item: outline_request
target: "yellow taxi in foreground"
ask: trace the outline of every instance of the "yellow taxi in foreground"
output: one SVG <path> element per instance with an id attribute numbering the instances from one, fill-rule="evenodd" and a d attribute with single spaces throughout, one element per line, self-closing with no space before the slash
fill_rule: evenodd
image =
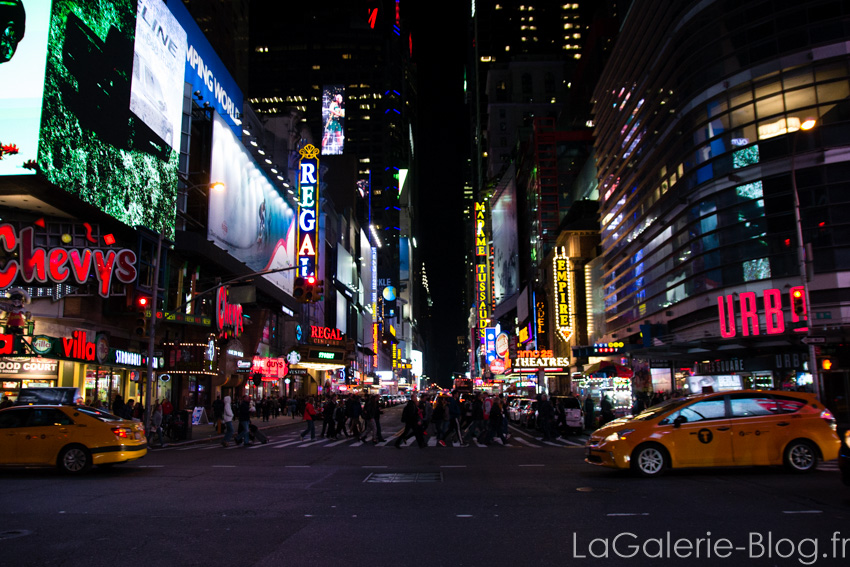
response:
<path id="1" fill-rule="evenodd" d="M 784 465 L 793 472 L 807 472 L 815 469 L 819 458 L 826 461 L 836 459 L 840 445 L 833 416 L 812 394 L 796 392 L 744 390 L 703 394 L 668 401 L 650 408 L 636 416 L 614 420 L 594 432 L 586 444 L 586 463 L 622 469 L 630 468 L 638 474 L 649 477 L 660 475 L 668 468 L 749 466 L 758 465 Z"/>
<path id="2" fill-rule="evenodd" d="M 84 406 L 68 405 L 26 405 L 0 409 L 0 466 L 56 466 L 61 471 L 72 474 L 85 472 L 93 465 L 106 466 L 138 459 L 147 454 L 147 444 L 143 426 L 140 422 L 129 421 L 100 410 Z"/>

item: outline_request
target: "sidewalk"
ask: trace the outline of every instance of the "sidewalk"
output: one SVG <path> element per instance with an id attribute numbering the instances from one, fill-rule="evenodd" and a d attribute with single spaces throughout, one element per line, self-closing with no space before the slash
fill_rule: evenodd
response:
<path id="1" fill-rule="evenodd" d="M 191 426 L 189 439 L 175 442 L 166 441 L 165 446 L 181 446 L 204 443 L 220 442 L 223 438 L 223 434 L 216 433 L 214 423 Z M 268 422 L 261 419 L 252 419 L 251 423 L 259 429 L 264 431 L 269 438 L 273 437 L 273 430 L 285 428 L 299 427 L 303 428 L 305 426 L 301 416 L 296 416 L 294 419 L 290 416 L 281 416 L 277 418 L 270 418 Z M 233 423 L 234 431 L 234 436 L 238 431 L 238 420 L 234 419 Z M 148 446 L 152 448 L 158 448 L 158 444 Z M 321 422 L 323 420 L 317 420 L 317 427 Z M 320 425 L 318 430 L 321 431 Z"/>

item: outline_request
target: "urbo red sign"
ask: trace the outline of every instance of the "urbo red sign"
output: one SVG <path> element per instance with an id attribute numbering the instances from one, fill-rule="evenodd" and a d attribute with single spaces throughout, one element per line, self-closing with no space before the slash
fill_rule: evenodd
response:
<path id="1" fill-rule="evenodd" d="M 334 340 L 339 341 L 343 340 L 343 335 L 339 329 L 317 326 L 311 326 L 311 338 L 315 339 Z"/>
<path id="2" fill-rule="evenodd" d="M 722 338 L 734 338 L 737 333 L 737 324 L 739 319 L 743 336 L 760 335 L 760 322 L 756 303 L 757 297 L 755 292 L 744 292 L 739 295 L 736 313 L 736 304 L 734 295 L 718 296 L 717 301 L 718 305 L 720 334 Z M 781 291 L 777 289 L 767 289 L 762 292 L 763 298 L 763 315 L 765 324 L 766 334 L 771 335 L 783 333 L 786 329 L 785 316 L 782 305 Z M 789 289 L 789 297 L 791 308 L 791 323 L 799 323 L 807 319 L 807 307 L 803 299 L 802 286 L 796 286 Z M 806 332 L 806 327 L 792 329 L 797 332 Z"/>

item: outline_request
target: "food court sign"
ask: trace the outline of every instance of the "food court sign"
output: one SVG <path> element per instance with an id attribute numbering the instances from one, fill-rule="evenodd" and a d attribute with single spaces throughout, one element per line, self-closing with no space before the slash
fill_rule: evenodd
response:
<path id="1" fill-rule="evenodd" d="M 298 248 L 298 277 L 316 276 L 318 256 L 317 239 L 318 235 L 319 195 L 319 161 L 317 157 L 320 150 L 313 145 L 309 144 L 299 150 L 300 155 L 298 182 L 299 191 L 297 244 Z"/>

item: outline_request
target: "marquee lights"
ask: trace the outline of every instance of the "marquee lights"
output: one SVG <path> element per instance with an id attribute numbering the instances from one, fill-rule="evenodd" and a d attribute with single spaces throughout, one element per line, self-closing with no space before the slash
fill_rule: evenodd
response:
<path id="1" fill-rule="evenodd" d="M 299 172 L 298 181 L 299 193 L 298 232 L 297 236 L 298 256 L 298 275 L 304 277 L 317 275 L 316 270 L 318 259 L 317 239 L 318 235 L 319 195 L 319 161 L 317 157 L 319 153 L 319 149 L 309 143 L 299 151 L 302 157 L 299 162 Z"/>
<path id="2" fill-rule="evenodd" d="M 573 315 L 574 311 L 572 297 L 572 276 L 565 248 L 561 247 L 554 256 L 553 265 L 553 270 L 555 289 L 555 302 L 556 324 L 558 335 L 564 342 L 569 342 L 573 332 Z"/>

